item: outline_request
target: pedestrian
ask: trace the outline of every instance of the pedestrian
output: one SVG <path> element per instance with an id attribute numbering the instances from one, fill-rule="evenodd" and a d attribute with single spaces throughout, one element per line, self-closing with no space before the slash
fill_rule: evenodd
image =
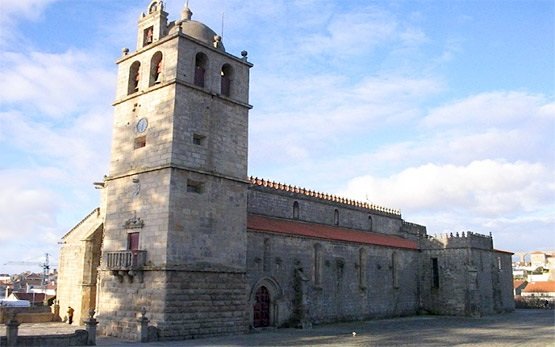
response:
<path id="1" fill-rule="evenodd" d="M 74 309 L 70 306 L 68 306 L 68 312 L 67 310 L 68 316 L 68 324 L 72 325 L 73 319 Z"/>

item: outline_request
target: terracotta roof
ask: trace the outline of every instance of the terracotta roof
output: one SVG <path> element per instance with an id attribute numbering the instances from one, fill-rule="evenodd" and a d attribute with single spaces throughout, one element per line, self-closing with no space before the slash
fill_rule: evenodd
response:
<path id="1" fill-rule="evenodd" d="M 311 190 L 277 182 L 258 178 L 259 177 L 252 177 L 248 178 L 253 186 L 261 186 L 303 195 L 315 198 L 353 206 L 381 212 L 397 216 L 401 216 L 400 210 L 388 208 L 373 204 L 357 201 L 342 197 L 330 194 L 318 192 Z"/>
<path id="2" fill-rule="evenodd" d="M 524 280 L 514 280 L 513 283 L 513 288 L 518 288 L 522 285 L 526 283 L 526 281 Z"/>
<path id="3" fill-rule="evenodd" d="M 544 281 L 542 282 L 530 282 L 523 290 L 523 292 L 532 293 L 542 293 L 551 292 L 555 293 L 555 281 Z"/>
<path id="4" fill-rule="evenodd" d="M 418 249 L 417 242 L 396 236 L 380 234 L 372 232 L 367 232 L 344 228 L 326 225 L 274 218 L 260 215 L 249 214 L 247 218 L 247 228 L 252 231 L 269 232 L 330 240 L 351 242 L 382 246 L 409 249 Z"/>
<path id="5" fill-rule="evenodd" d="M 13 292 L 12 294 L 19 300 L 27 300 L 31 302 L 40 302 L 44 301 L 45 297 L 45 293 L 27 293 Z"/>

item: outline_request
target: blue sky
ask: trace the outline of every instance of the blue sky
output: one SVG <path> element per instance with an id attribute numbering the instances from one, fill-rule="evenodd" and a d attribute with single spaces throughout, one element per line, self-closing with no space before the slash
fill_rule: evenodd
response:
<path id="1" fill-rule="evenodd" d="M 400 209 L 404 219 L 427 226 L 430 234 L 468 230 L 484 234 L 493 233 L 495 248 L 512 251 L 555 249 L 552 233 L 555 228 L 555 6 L 553 1 L 466 1 L 190 0 L 193 17 L 220 33 L 224 14 L 224 43 L 228 52 L 237 55 L 246 49 L 254 66 L 251 71 L 249 175 L 260 177 Z M 0 272 L 16 272 L 34 268 L 2 265 L 8 261 L 22 260 L 40 262 L 46 251 L 57 259 L 59 239 L 74 225 L 99 204 L 99 196 L 91 184 L 108 173 L 116 64 L 123 47 L 135 48 L 137 18 L 148 6 L 147 0 L 3 0 L 0 16 L 0 166 Z M 165 5 L 171 21 L 177 19 L 185 0 L 167 0 Z"/>

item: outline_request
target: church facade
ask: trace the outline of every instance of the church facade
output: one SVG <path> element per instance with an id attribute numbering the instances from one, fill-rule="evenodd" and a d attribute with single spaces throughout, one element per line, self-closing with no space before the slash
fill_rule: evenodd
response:
<path id="1" fill-rule="evenodd" d="M 139 19 L 136 51 L 124 50 L 117 62 L 118 68 L 110 173 L 96 185 L 102 192 L 101 205 L 65 235 L 61 246 L 58 297 L 61 307 L 73 306 L 77 322 L 85 320 L 90 309 L 96 310 L 100 333 L 136 340 L 139 312 L 146 308 L 150 339 L 182 339 L 227 334 L 239 334 L 267 327 L 307 327 L 319 323 L 421 314 L 481 315 L 513 310 L 511 253 L 495 250 L 492 237 L 469 232 L 432 238 L 425 227 L 404 221 L 399 211 L 271 181 L 247 176 L 247 166 L 250 63 L 244 51 L 239 58 L 226 52 L 221 37 L 205 25 L 192 19 L 192 13 L 186 5 L 179 20 L 169 22 L 162 1 L 153 0 Z"/>

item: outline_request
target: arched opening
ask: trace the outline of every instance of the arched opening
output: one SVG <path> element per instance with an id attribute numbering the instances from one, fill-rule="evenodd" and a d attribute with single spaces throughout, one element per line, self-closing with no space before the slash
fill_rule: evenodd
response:
<path id="1" fill-rule="evenodd" d="M 338 209 L 335 209 L 334 212 L 334 225 L 339 225 L 339 213 Z"/>
<path id="2" fill-rule="evenodd" d="M 161 83 L 162 77 L 162 53 L 160 52 L 156 52 L 153 56 L 150 63 L 150 71 L 149 86 L 153 86 L 153 85 Z"/>
<path id="3" fill-rule="evenodd" d="M 233 71 L 232 67 L 228 64 L 224 64 L 222 67 L 221 72 L 221 94 L 225 96 L 231 96 L 231 83 L 233 75 Z"/>
<path id="4" fill-rule="evenodd" d="M 128 94 L 131 94 L 137 92 L 138 90 L 140 79 L 140 62 L 136 61 L 130 66 L 129 74 L 128 89 Z"/>
<path id="5" fill-rule="evenodd" d="M 195 61 L 194 84 L 197 86 L 201 87 L 205 87 L 205 76 L 208 64 L 208 57 L 203 53 L 198 53 L 196 54 Z"/>
<path id="6" fill-rule="evenodd" d="M 257 328 L 272 326 L 278 326 L 291 318 L 285 315 L 287 311 L 283 309 L 285 303 L 283 299 L 283 292 L 276 280 L 270 277 L 261 277 L 251 288 L 249 296 L 249 305 L 251 309 L 249 313 L 249 319 L 252 327 Z"/>
<path id="7" fill-rule="evenodd" d="M 370 232 L 373 231 L 373 223 L 372 216 L 369 215 L 368 218 L 368 229 Z"/>
<path id="8" fill-rule="evenodd" d="M 255 328 L 266 327 L 270 326 L 270 302 L 271 304 L 270 294 L 268 290 L 265 286 L 260 286 L 256 292 L 255 297 L 255 302 L 253 306 L 253 325 Z"/>
<path id="9" fill-rule="evenodd" d="M 293 204 L 293 219 L 299 219 L 299 204 L 296 200 Z"/>

